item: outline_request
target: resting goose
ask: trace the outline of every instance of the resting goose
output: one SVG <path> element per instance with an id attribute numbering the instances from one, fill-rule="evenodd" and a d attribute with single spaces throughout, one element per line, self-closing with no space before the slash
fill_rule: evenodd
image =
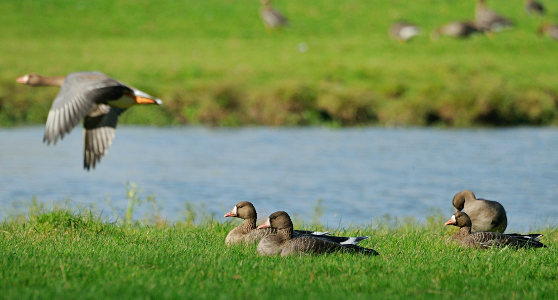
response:
<path id="1" fill-rule="evenodd" d="M 537 240 L 543 235 L 540 234 L 531 234 L 525 235 L 515 234 L 505 234 L 494 232 L 471 232 L 471 220 L 467 214 L 463 212 L 457 212 L 444 224 L 460 227 L 459 231 L 452 236 L 452 239 L 458 241 L 462 246 L 474 248 L 487 248 L 508 246 L 518 248 L 524 247 L 526 248 L 530 247 L 534 248 L 547 247 Z"/>
<path id="2" fill-rule="evenodd" d="M 16 78 L 18 83 L 34 86 L 60 86 L 60 90 L 53 102 L 47 118 L 43 142 L 56 144 L 59 138 L 63 139 L 83 118 L 84 134 L 84 168 L 88 170 L 96 166 L 107 152 L 114 138 L 118 116 L 128 108 L 136 104 L 162 104 L 162 101 L 130 86 L 126 85 L 99 72 L 76 72 L 63 76 L 48 77 L 32 73 Z"/>
<path id="3" fill-rule="evenodd" d="M 549 37 L 555 40 L 558 40 L 558 24 L 551 25 L 547 24 L 543 24 L 538 28 L 537 33 L 540 35 L 546 34 Z"/>
<path id="4" fill-rule="evenodd" d="M 487 32 L 497 32 L 514 26 L 514 23 L 510 20 L 500 15 L 493 11 L 488 9 L 486 6 L 485 0 L 478 0 L 475 11 L 475 22 L 478 29 Z"/>
<path id="5" fill-rule="evenodd" d="M 507 218 L 505 209 L 499 202 L 483 199 L 477 199 L 473 192 L 469 190 L 463 190 L 455 195 L 452 202 L 454 207 L 456 208 L 456 212 L 464 210 L 468 214 L 472 221 L 472 229 L 474 232 L 479 231 L 490 231 L 503 233 L 507 226 Z"/>
<path id="6" fill-rule="evenodd" d="M 540 2 L 533 0 L 526 0 L 525 9 L 529 14 L 534 15 L 542 16 L 545 14 L 545 10 L 544 6 Z"/>
<path id="7" fill-rule="evenodd" d="M 257 228 L 272 228 L 276 233 L 265 236 L 259 243 L 257 249 L 259 254 L 264 255 L 278 255 L 285 256 L 299 254 L 316 254 L 329 253 L 341 251 L 354 252 L 369 255 L 378 255 L 378 252 L 372 249 L 365 248 L 351 244 L 341 244 L 328 240 L 323 237 L 319 236 L 304 235 L 296 236 L 293 233 L 293 224 L 288 214 L 283 211 L 279 211 L 270 215 L 266 222 Z"/>
<path id="8" fill-rule="evenodd" d="M 390 36 L 395 40 L 402 42 L 406 42 L 410 40 L 416 36 L 420 34 L 420 27 L 414 24 L 402 21 L 401 22 L 397 22 L 393 24 L 390 28 Z"/>
<path id="9" fill-rule="evenodd" d="M 273 228 L 257 228 L 256 226 L 257 214 L 255 208 L 251 202 L 243 201 L 236 204 L 231 211 L 224 215 L 224 217 L 235 217 L 243 219 L 243 221 L 240 225 L 229 232 L 225 240 L 226 245 L 230 245 L 244 243 L 253 243 L 259 241 L 264 237 L 274 232 Z M 351 244 L 356 245 L 361 241 L 369 238 L 369 236 L 351 237 L 332 236 L 325 232 L 294 230 L 293 234 L 296 236 L 311 235 L 316 236 L 320 236 L 323 238 L 337 243 L 350 245 Z"/>
<path id="10" fill-rule="evenodd" d="M 473 22 L 464 21 L 466 22 L 459 21 L 455 21 L 444 25 L 438 28 L 432 32 L 431 37 L 432 40 L 436 40 L 442 35 L 449 36 L 455 38 L 466 38 L 470 36 L 475 33 L 479 32 L 479 30 Z"/>
<path id="11" fill-rule="evenodd" d="M 262 6 L 260 10 L 260 15 L 267 29 L 271 29 L 280 28 L 286 26 L 288 22 L 286 17 L 272 7 L 271 0 L 261 0 Z"/>

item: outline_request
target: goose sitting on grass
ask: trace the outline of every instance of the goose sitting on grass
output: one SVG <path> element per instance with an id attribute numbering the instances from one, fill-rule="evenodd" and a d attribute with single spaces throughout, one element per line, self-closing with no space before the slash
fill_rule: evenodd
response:
<path id="1" fill-rule="evenodd" d="M 463 212 L 457 212 L 444 224 L 460 227 L 459 231 L 452 236 L 452 239 L 458 242 L 463 246 L 473 248 L 480 248 L 482 249 L 494 247 L 504 247 L 506 246 L 518 248 L 536 248 L 547 247 L 538 240 L 543 235 L 539 234 L 530 234 L 526 235 L 516 234 L 505 234 L 494 232 L 471 232 L 472 225 L 471 220 L 467 214 Z"/>
<path id="2" fill-rule="evenodd" d="M 528 14 L 533 15 L 543 16 L 545 13 L 545 9 L 542 3 L 539 2 L 534 0 L 526 0 L 525 9 L 526 10 Z"/>
<path id="3" fill-rule="evenodd" d="M 257 242 L 268 235 L 274 233 L 273 229 L 269 227 L 265 228 L 257 228 L 256 224 L 257 216 L 255 208 L 251 202 L 243 201 L 236 204 L 231 211 L 224 215 L 224 217 L 236 217 L 244 220 L 240 225 L 229 232 L 225 240 L 226 245 L 245 244 Z M 350 244 L 355 245 L 364 240 L 369 238 L 369 236 L 351 237 L 346 237 L 332 236 L 325 232 L 294 230 L 293 233 L 294 236 L 301 236 L 306 235 L 319 236 L 330 241 L 342 244 Z"/>
<path id="4" fill-rule="evenodd" d="M 270 0 L 261 0 L 262 6 L 260 10 L 260 16 L 265 25 L 267 30 L 276 29 L 281 28 L 287 26 L 288 22 L 287 18 L 273 7 Z"/>
<path id="5" fill-rule="evenodd" d="M 441 36 L 447 36 L 455 38 L 466 38 L 470 37 L 474 33 L 480 32 L 474 23 L 475 22 L 463 21 L 455 21 L 446 24 L 434 30 L 431 35 L 431 40 L 437 40 Z"/>
<path id="6" fill-rule="evenodd" d="M 514 22 L 509 19 L 502 16 L 493 11 L 488 9 L 486 6 L 485 0 L 478 0 L 475 10 L 475 23 L 477 28 L 482 31 L 487 33 L 498 32 L 503 30 L 508 29 L 514 26 Z"/>
<path id="7" fill-rule="evenodd" d="M 34 86 L 56 86 L 61 87 L 51 106 L 46 123 L 43 142 L 56 144 L 59 139 L 63 139 L 83 118 L 84 134 L 84 168 L 88 170 L 96 166 L 107 152 L 114 138 L 118 116 L 131 106 L 139 104 L 162 104 L 161 100 L 149 95 L 130 86 L 120 82 L 100 72 L 77 72 L 62 76 L 48 77 L 33 73 L 17 78 L 18 83 Z"/>
<path id="8" fill-rule="evenodd" d="M 393 24 L 390 28 L 390 35 L 393 39 L 403 43 L 408 41 L 420 34 L 420 27 L 414 24 L 405 21 L 401 21 Z"/>
<path id="9" fill-rule="evenodd" d="M 499 202 L 483 199 L 477 199 L 474 193 L 469 190 L 464 190 L 454 195 L 452 202 L 456 210 L 455 212 L 464 210 L 472 220 L 472 231 L 490 231 L 503 233 L 507 226 L 507 217 L 505 209 Z"/>
<path id="10" fill-rule="evenodd" d="M 283 211 L 279 211 L 270 215 L 266 222 L 257 228 L 271 228 L 275 233 L 265 236 L 259 243 L 257 249 L 258 253 L 262 255 L 279 255 L 284 256 L 306 254 L 317 254 L 337 252 L 341 251 L 359 253 L 367 255 L 379 255 L 375 250 L 361 247 L 353 244 L 340 244 L 327 239 L 327 237 L 307 235 L 298 235 L 293 234 L 293 224 L 288 214 Z"/>
<path id="11" fill-rule="evenodd" d="M 546 35 L 552 39 L 557 40 L 558 42 L 558 24 L 551 25 L 549 24 L 543 24 L 538 28 L 537 33 L 540 35 Z"/>

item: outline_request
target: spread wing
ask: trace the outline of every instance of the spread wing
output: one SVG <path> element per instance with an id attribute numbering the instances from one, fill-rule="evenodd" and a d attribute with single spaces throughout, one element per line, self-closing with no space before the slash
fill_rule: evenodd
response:
<path id="1" fill-rule="evenodd" d="M 121 97 L 123 92 L 129 88 L 100 72 L 78 72 L 67 75 L 61 88 L 52 105 L 48 115 L 43 142 L 52 143 L 56 144 L 57 140 L 61 139 L 75 127 L 89 112 L 96 103 L 108 100 L 117 99 Z"/>
<path id="2" fill-rule="evenodd" d="M 125 109 L 116 108 L 105 104 L 94 105 L 94 106 L 90 113 L 84 118 L 84 168 L 88 170 L 91 168 L 95 168 L 96 165 L 107 152 L 113 141 L 117 124 L 118 117 Z"/>

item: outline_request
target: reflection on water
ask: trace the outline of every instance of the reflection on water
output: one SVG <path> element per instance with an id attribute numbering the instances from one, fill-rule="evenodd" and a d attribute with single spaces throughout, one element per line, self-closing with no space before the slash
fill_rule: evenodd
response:
<path id="1" fill-rule="evenodd" d="M 33 196 L 46 203 L 59 202 L 70 199 L 77 204 L 95 204 L 98 208 L 106 210 L 105 198 L 110 197 L 115 206 L 125 207 L 125 182 L 135 181 L 146 194 L 155 194 L 161 203 L 165 217 L 171 220 L 181 218 L 186 203 L 203 204 L 219 218 L 238 201 L 245 200 L 253 202 L 262 217 L 276 210 L 285 210 L 307 221 L 311 219 L 317 200 L 322 198 L 325 208 L 324 223 L 334 228 L 351 224 L 367 224 L 386 214 L 394 216 L 413 216 L 422 221 L 432 207 L 451 215 L 451 197 L 461 189 L 471 189 L 480 197 L 501 201 L 508 211 L 509 230 L 527 230 L 536 226 L 556 225 L 558 212 L 558 130 L 551 128 L 482 129 L 474 130 L 398 129 L 371 128 L 361 129 L 296 128 L 290 129 L 260 128 L 235 129 L 120 127 L 111 149 L 96 170 L 88 173 L 82 169 L 82 137 L 79 128 L 53 148 L 42 144 L 42 127 L 0 129 L 0 207 L 11 207 L 16 203 L 29 203 Z"/>

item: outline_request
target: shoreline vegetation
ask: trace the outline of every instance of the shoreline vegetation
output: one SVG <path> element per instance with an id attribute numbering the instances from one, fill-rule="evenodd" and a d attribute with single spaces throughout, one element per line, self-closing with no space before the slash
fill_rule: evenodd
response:
<path id="1" fill-rule="evenodd" d="M 465 127 L 473 126 L 558 125 L 558 77 L 556 73 L 558 43 L 535 33 L 540 23 L 558 20 L 558 6 L 546 2 L 549 13 L 545 19 L 531 17 L 523 11 L 523 3 L 490 2 L 491 7 L 516 21 L 516 28 L 489 37 L 479 34 L 465 40 L 446 38 L 431 42 L 428 34 L 437 27 L 452 20 L 472 19 L 475 1 L 416 1 L 399 5 L 393 2 L 358 0 L 340 3 L 325 0 L 309 1 L 275 1 L 274 5 L 290 19 L 290 27 L 267 33 L 258 15 L 259 1 L 251 0 L 228 1 L 210 0 L 191 3 L 167 0 L 139 5 L 127 0 L 112 1 L 102 0 L 89 3 L 56 0 L 47 2 L 27 1 L 3 1 L 0 8 L 9 14 L 0 20 L 0 42 L 3 46 L 0 64 L 0 126 L 12 126 L 44 124 L 50 106 L 57 92 L 57 88 L 32 88 L 15 84 L 16 77 L 32 72 L 48 75 L 63 75 L 74 71 L 99 70 L 160 98 L 164 101 L 163 107 L 144 109 L 136 107 L 121 115 L 120 124 L 170 125 L 199 124 L 214 126 L 242 126 L 246 125 L 291 126 L 321 125 L 334 126 L 432 126 Z M 405 44 L 388 39 L 388 27 L 397 19 L 407 19 L 422 26 L 423 34 Z"/>
<path id="2" fill-rule="evenodd" d="M 129 204 L 125 212 L 111 220 L 91 210 L 70 208 L 62 206 L 47 209 L 37 201 L 28 209 L 28 213 L 12 215 L 0 222 L 0 287 L 3 299 L 40 298 L 78 298 L 88 299 L 111 298 L 188 298 L 205 299 L 258 297 L 283 299 L 314 298 L 326 295 L 332 298 L 347 297 L 365 299 L 372 297 L 406 298 L 411 297 L 421 299 L 466 297 L 470 299 L 552 299 L 558 292 L 558 272 L 557 263 L 558 227 L 547 227 L 539 231 L 545 236 L 541 240 L 549 247 L 540 249 L 518 249 L 505 248 L 478 250 L 462 248 L 447 241 L 456 228 L 444 227 L 442 216 L 429 216 L 426 223 L 417 223 L 411 220 L 392 222 L 387 218 L 372 225 L 330 230 L 333 234 L 348 235 L 371 235 L 370 239 L 360 243 L 365 247 L 372 247 L 381 253 L 376 257 L 345 253 L 311 256 L 277 257 L 261 257 L 256 254 L 256 245 L 225 247 L 224 240 L 226 235 L 238 222 L 219 222 L 208 216 L 195 215 L 196 209 L 190 205 L 191 214 L 186 214 L 185 219 L 171 224 L 158 217 L 156 208 L 148 218 L 137 220 L 130 217 L 140 204 L 156 203 L 153 197 L 142 197 L 136 193 L 135 187 L 129 186 L 127 195 Z M 316 230 L 328 229 L 317 223 L 310 225 L 296 224 L 297 228 Z"/>

